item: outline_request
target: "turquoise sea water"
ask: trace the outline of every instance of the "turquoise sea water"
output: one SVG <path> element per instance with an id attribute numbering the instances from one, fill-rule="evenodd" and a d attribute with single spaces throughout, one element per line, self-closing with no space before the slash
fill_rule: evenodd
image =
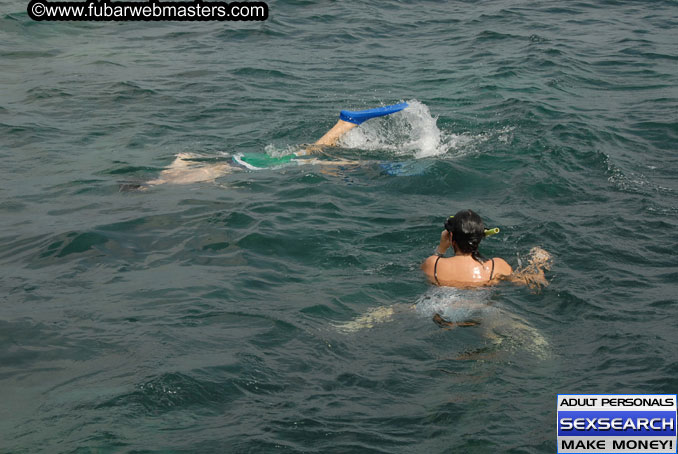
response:
<path id="1" fill-rule="evenodd" d="M 26 2 L 10 0 L 0 6 L 0 453 L 379 452 L 554 453 L 556 393 L 676 393 L 678 389 L 678 236 L 678 92 L 677 3 L 673 1 L 534 2 L 268 1 L 270 18 L 260 23 L 110 23 L 34 22 L 26 15 Z M 434 250 L 445 216 L 470 207 L 503 233 L 483 242 L 481 250 L 517 266 L 536 245 L 554 254 L 551 285 L 538 293 L 508 284 L 474 293 L 430 288 L 419 271 L 420 262 Z M 336 121 L 338 110 L 373 107 L 408 100 L 413 107 L 388 119 L 373 120 L 353 131 L 333 154 L 362 162 L 360 166 L 292 165 L 277 169 L 233 172 L 212 183 L 156 186 L 145 191 L 119 192 L 119 182 L 151 180 L 182 151 L 219 163 L 238 153 L 284 154 L 321 136 Z M 434 311 L 482 322 L 478 327 L 443 331 L 429 319 Z"/>

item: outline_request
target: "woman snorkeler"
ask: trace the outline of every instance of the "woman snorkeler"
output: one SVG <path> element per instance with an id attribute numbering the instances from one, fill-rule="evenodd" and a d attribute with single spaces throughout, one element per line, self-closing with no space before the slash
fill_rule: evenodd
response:
<path id="1" fill-rule="evenodd" d="M 527 285 L 533 288 L 549 285 L 544 274 L 544 269 L 550 269 L 550 254 L 537 246 L 530 251 L 530 258 L 527 266 L 515 272 L 505 260 L 499 257 L 488 259 L 482 256 L 479 251 L 479 244 L 486 235 L 485 227 L 479 215 L 469 209 L 460 211 L 447 219 L 434 254 L 426 259 L 421 267 L 430 282 L 438 286 L 445 287 L 468 288 L 493 285 L 501 281 L 509 281 Z M 438 314 L 434 314 L 434 322 L 444 326 L 474 326 L 474 321 L 453 323 L 445 320 Z M 455 254 L 450 257 L 443 257 L 451 245 Z"/>
<path id="2" fill-rule="evenodd" d="M 485 300 L 487 294 L 482 292 L 477 293 L 470 289 L 494 285 L 502 281 L 507 281 L 528 286 L 534 290 L 549 284 L 543 272 L 550 269 L 551 257 L 549 253 L 540 247 L 533 247 L 530 251 L 527 265 L 515 271 L 503 258 L 495 257 L 489 260 L 479 253 L 479 244 L 488 233 L 479 215 L 471 210 L 462 210 L 447 219 L 434 254 L 426 259 L 421 266 L 429 281 L 440 288 L 427 291 L 414 305 L 397 303 L 389 306 L 380 306 L 372 309 L 350 321 L 333 325 L 341 332 L 349 333 L 372 327 L 389 320 L 397 313 L 403 313 L 413 310 L 430 318 L 433 313 L 433 321 L 445 328 L 466 327 L 480 325 L 479 321 L 468 318 L 474 315 L 486 316 L 497 312 L 496 308 L 489 307 Z M 502 323 L 510 325 L 512 330 L 531 334 L 527 337 L 540 340 L 542 346 L 547 344 L 543 337 L 525 322 L 509 314 L 503 313 L 501 319 Z M 492 327 L 500 323 L 495 319 L 490 321 L 486 331 L 488 337 L 495 339 L 501 338 L 492 333 Z M 444 257 L 445 252 L 452 246 L 455 256 Z M 452 321 L 446 320 L 441 313 L 456 320 Z"/>
<path id="3" fill-rule="evenodd" d="M 436 248 L 435 253 L 424 261 L 422 268 L 432 284 L 440 286 L 463 287 L 461 288 L 480 286 L 496 283 L 500 277 L 511 275 L 513 271 L 510 265 L 503 259 L 498 257 L 487 259 L 481 255 L 478 249 L 480 243 L 485 236 L 485 227 L 480 216 L 471 210 L 462 210 L 446 220 L 445 227 L 441 234 L 439 244 Z M 444 255 L 451 245 L 455 255 L 445 258 Z"/>

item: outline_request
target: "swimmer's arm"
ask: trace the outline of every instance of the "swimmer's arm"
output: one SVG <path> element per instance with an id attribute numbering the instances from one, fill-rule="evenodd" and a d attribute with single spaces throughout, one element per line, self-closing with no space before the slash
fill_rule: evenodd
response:
<path id="1" fill-rule="evenodd" d="M 503 279 L 513 274 L 513 270 L 511 266 L 503 259 L 498 257 L 493 258 L 494 262 L 494 279 Z"/>
<path id="2" fill-rule="evenodd" d="M 421 268 L 427 276 L 429 280 L 433 283 L 435 283 L 434 272 L 435 262 L 440 256 L 444 255 L 451 245 L 450 236 L 448 230 L 442 230 L 439 243 L 434 252 L 434 254 L 425 259 L 421 266 Z"/>
<path id="3" fill-rule="evenodd" d="M 530 272 L 525 270 L 516 272 L 508 276 L 502 276 L 501 279 L 521 285 L 525 285 L 533 289 L 547 286 L 549 283 L 546 278 L 544 274 L 543 270 L 539 269 L 539 270 Z"/>
<path id="4" fill-rule="evenodd" d="M 496 275 L 496 279 L 511 282 L 516 284 L 528 286 L 533 289 L 547 286 L 549 283 L 546 278 L 544 271 L 541 267 L 528 266 L 527 267 L 504 274 L 504 273 Z"/>
<path id="5" fill-rule="evenodd" d="M 437 255 L 432 255 L 425 260 L 421 265 L 422 270 L 426 276 L 430 283 L 435 284 L 434 272 L 434 268 L 435 262 L 439 256 Z"/>
<path id="6" fill-rule="evenodd" d="M 444 255 L 451 245 L 451 235 L 446 229 L 441 232 L 439 243 L 434 252 L 435 256 L 440 256 Z"/>

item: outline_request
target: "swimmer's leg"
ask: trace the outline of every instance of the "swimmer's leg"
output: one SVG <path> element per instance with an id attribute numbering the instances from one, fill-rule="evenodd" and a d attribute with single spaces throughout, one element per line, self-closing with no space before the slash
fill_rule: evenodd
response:
<path id="1" fill-rule="evenodd" d="M 359 125 L 348 122 L 340 119 L 329 131 L 314 143 L 314 145 L 321 146 L 335 146 L 338 140 L 345 134 L 349 131 Z"/>
<path id="2" fill-rule="evenodd" d="M 149 187 L 147 182 L 142 182 L 140 181 L 136 182 L 124 181 L 119 183 L 119 192 L 129 192 L 144 191 Z"/>
<path id="3" fill-rule="evenodd" d="M 335 146 L 338 140 L 349 131 L 359 125 L 349 122 L 340 119 L 332 128 L 313 144 L 308 146 L 303 150 L 293 153 L 297 156 L 302 156 L 319 153 L 324 146 Z"/>
<path id="4" fill-rule="evenodd" d="M 172 184 L 188 184 L 213 181 L 217 178 L 232 172 L 232 166 L 227 163 L 206 164 L 190 161 L 198 156 L 189 153 L 178 153 L 174 161 L 164 170 L 160 174 L 159 178 L 146 182 L 147 185 Z"/>
<path id="5" fill-rule="evenodd" d="M 340 118 L 336 124 L 323 136 L 304 152 L 301 154 L 309 154 L 318 150 L 313 147 L 330 146 L 334 146 L 342 136 L 355 127 L 372 118 L 389 115 L 400 111 L 408 107 L 408 103 L 402 101 L 402 103 L 376 108 L 357 111 L 350 111 L 344 110 L 340 111 Z"/>
<path id="6" fill-rule="evenodd" d="M 356 332 L 365 329 L 373 328 L 375 325 L 391 321 L 394 314 L 414 310 L 415 306 L 411 305 L 397 304 L 389 306 L 381 306 L 373 308 L 367 310 L 367 312 L 358 316 L 350 321 L 332 324 L 338 331 L 346 334 Z"/>

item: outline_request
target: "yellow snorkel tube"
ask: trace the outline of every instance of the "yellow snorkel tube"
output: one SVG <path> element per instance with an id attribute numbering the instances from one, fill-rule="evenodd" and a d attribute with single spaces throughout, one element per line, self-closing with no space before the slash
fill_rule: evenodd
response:
<path id="1" fill-rule="evenodd" d="M 500 231 L 500 229 L 496 227 L 495 228 L 489 229 L 485 229 L 484 232 L 485 236 L 488 237 L 499 233 Z"/>

